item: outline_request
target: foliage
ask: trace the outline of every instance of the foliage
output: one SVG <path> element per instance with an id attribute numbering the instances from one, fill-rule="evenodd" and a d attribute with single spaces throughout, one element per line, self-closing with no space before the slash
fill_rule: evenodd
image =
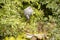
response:
<path id="1" fill-rule="evenodd" d="M 38 27 L 39 27 L 42 25 L 44 26 L 40 28 L 43 28 L 41 29 L 43 33 L 47 33 L 47 35 L 49 38 L 49 40 L 53 40 L 53 36 L 54 38 L 54 40 L 60 40 L 59 35 L 60 37 L 60 0 L 28 0 L 30 1 L 26 0 L 0 0 L 0 36 L 6 37 L 7 36 L 12 36 L 17 37 L 15 36 L 23 34 L 21 35 L 23 35 L 27 33 L 28 32 L 32 34 L 34 34 L 38 33 Z M 27 20 L 24 14 L 24 9 L 28 7 L 29 6 L 31 6 L 34 11 L 30 17 L 30 20 Z M 16 39 L 19 40 L 19 37 Z M 8 38 L 5 39 L 8 40 Z M 38 23 L 43 23 L 41 24 Z M 38 24 L 39 24 L 40 25 L 38 25 Z M 31 29 L 32 29 L 32 30 L 31 31 Z M 44 30 L 45 30 L 45 31 L 44 32 Z M 12 38 L 13 38 L 14 37 L 12 37 Z M 27 40 L 27 39 L 26 38 L 26 40 Z"/>

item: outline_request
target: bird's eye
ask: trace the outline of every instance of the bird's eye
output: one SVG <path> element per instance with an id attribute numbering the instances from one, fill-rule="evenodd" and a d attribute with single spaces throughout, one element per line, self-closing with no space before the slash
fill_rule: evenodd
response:
<path id="1" fill-rule="evenodd" d="M 4 6 L 4 3 L 0 3 L 1 6 Z"/>

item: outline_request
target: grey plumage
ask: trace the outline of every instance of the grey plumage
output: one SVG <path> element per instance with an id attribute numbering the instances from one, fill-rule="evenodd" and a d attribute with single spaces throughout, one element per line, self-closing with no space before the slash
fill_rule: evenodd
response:
<path id="1" fill-rule="evenodd" d="M 30 15 L 32 15 L 33 10 L 30 6 L 25 9 L 24 10 L 24 14 L 28 20 L 29 18 L 30 20 Z"/>

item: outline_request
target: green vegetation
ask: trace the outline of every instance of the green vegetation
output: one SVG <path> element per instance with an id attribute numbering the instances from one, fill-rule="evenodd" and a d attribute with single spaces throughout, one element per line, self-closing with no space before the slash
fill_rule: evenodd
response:
<path id="1" fill-rule="evenodd" d="M 49 37 L 48 40 L 53 40 L 54 37 L 54 40 L 60 40 L 60 0 L 0 0 L 0 38 L 1 40 L 5 38 L 7 40 L 8 40 L 8 37 L 14 38 L 12 39 L 15 40 L 16 37 L 16 40 L 20 40 L 19 38 L 20 36 L 21 40 L 27 40 L 29 39 L 26 39 L 25 34 L 29 32 L 31 34 L 37 34 L 41 32 L 43 33 L 47 33 L 45 34 Z M 28 7 L 29 6 L 31 6 L 34 11 L 30 17 L 30 20 L 27 20 L 24 14 L 24 9 Z M 18 37 L 16 36 L 21 35 Z M 37 28 L 41 27 L 40 28 L 40 29 Z M 14 37 L 11 37 L 12 36 Z"/>

